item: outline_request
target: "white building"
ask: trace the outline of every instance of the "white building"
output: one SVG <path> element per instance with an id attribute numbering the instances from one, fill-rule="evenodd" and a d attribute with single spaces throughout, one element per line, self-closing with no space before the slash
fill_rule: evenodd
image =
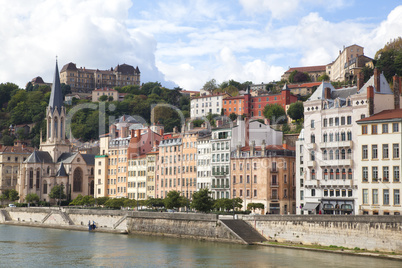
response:
<path id="1" fill-rule="evenodd" d="M 212 185 L 211 168 L 211 134 L 208 130 L 208 132 L 200 132 L 197 141 L 197 191 L 201 190 L 206 188 L 211 189 Z"/>
<path id="2" fill-rule="evenodd" d="M 216 199 L 223 198 L 230 198 L 230 164 L 231 140 L 232 126 L 229 124 L 224 124 L 226 125 L 215 127 L 217 128 L 212 129 L 211 147 L 211 151 L 212 181 L 212 198 Z"/>
<path id="3" fill-rule="evenodd" d="M 226 94 L 218 94 L 214 95 L 209 95 L 192 98 L 191 101 L 190 116 L 192 119 L 195 118 L 204 117 L 208 115 L 209 113 L 214 114 L 219 114 L 220 116 L 222 109 L 222 102 L 224 97 L 229 96 Z"/>
<path id="4" fill-rule="evenodd" d="M 394 109 L 392 110 L 386 110 L 366 118 L 359 120 L 357 123 L 360 127 L 358 136 L 359 146 L 356 166 L 357 182 L 359 190 L 359 214 L 382 215 L 400 215 L 402 211 L 400 198 L 402 187 L 400 176 L 401 164 L 401 151 L 400 153 L 402 135 L 401 131 L 402 113 L 402 109 Z"/>
<path id="5" fill-rule="evenodd" d="M 356 137 L 359 132 L 359 128 L 356 121 L 386 109 L 393 108 L 393 94 L 384 76 L 376 69 L 369 81 L 359 89 L 356 87 L 336 89 L 329 83 L 323 82 L 315 92 L 304 104 L 304 132 L 296 143 L 297 149 L 297 181 L 296 186 L 297 194 L 297 213 L 324 213 L 328 214 L 349 213 L 358 214 L 358 196 L 356 164 L 359 160 L 356 152 L 359 148 Z"/>

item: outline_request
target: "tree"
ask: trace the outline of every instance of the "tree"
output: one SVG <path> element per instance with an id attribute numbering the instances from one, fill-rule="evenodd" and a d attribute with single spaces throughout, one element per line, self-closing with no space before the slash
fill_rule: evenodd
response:
<path id="1" fill-rule="evenodd" d="M 27 194 L 25 197 L 25 201 L 29 204 L 30 203 L 35 203 L 39 202 L 40 198 L 39 197 L 36 193 L 29 193 L 31 194 Z"/>
<path id="2" fill-rule="evenodd" d="M 114 100 L 113 97 L 114 96 L 109 96 L 108 98 L 108 102 L 109 100 L 110 102 Z"/>
<path id="3" fill-rule="evenodd" d="M 255 209 L 261 209 L 261 210 L 265 208 L 264 204 L 262 203 L 248 203 L 247 206 L 247 210 L 253 210 L 254 213 Z"/>
<path id="4" fill-rule="evenodd" d="M 104 205 L 109 199 L 109 197 L 99 197 L 95 199 L 96 204 L 100 205 Z"/>
<path id="5" fill-rule="evenodd" d="M 229 117 L 232 121 L 235 121 L 237 118 L 237 114 L 233 112 L 233 113 L 230 114 Z"/>
<path id="6" fill-rule="evenodd" d="M 213 79 L 209 80 L 211 81 L 207 81 L 204 85 L 202 89 L 206 91 L 212 92 L 219 87 L 217 86 L 216 81 L 217 80 Z"/>
<path id="7" fill-rule="evenodd" d="M 329 81 L 330 79 L 329 75 L 325 73 L 325 74 L 322 75 L 318 77 L 318 81 Z"/>
<path id="8" fill-rule="evenodd" d="M 300 119 L 304 117 L 304 109 L 303 102 L 297 102 L 290 104 L 290 105 L 287 112 L 288 116 L 294 120 L 296 120 Z"/>
<path id="9" fill-rule="evenodd" d="M 53 199 L 59 199 L 60 203 L 61 201 L 61 199 L 65 199 L 66 197 L 66 195 L 64 191 L 64 186 L 62 183 L 61 185 L 57 185 L 53 186 L 49 194 L 49 197 Z"/>
<path id="10" fill-rule="evenodd" d="M 168 193 L 165 199 L 164 200 L 165 207 L 168 209 L 179 208 L 183 206 L 185 202 L 184 198 L 180 194 L 180 192 L 174 190 L 169 192 Z"/>
<path id="11" fill-rule="evenodd" d="M 107 95 L 103 95 L 99 97 L 99 101 L 104 102 L 108 100 L 108 96 Z"/>
<path id="12" fill-rule="evenodd" d="M 196 209 L 194 210 L 200 211 L 206 213 L 212 210 L 214 202 L 210 195 L 211 192 L 206 188 L 194 193 L 193 196 L 193 200 L 191 204 L 191 208 Z"/>
<path id="13" fill-rule="evenodd" d="M 104 205 L 107 207 L 112 208 L 118 208 L 116 209 L 123 207 L 124 205 L 124 200 L 125 202 L 126 198 L 115 198 L 113 199 L 108 199 L 105 203 Z"/>
<path id="14" fill-rule="evenodd" d="M 151 207 L 160 208 L 164 207 L 165 203 L 164 205 L 164 200 L 159 198 L 151 198 L 147 200 L 146 205 L 146 206 Z"/>
<path id="15" fill-rule="evenodd" d="M 13 202 L 14 201 L 18 200 L 19 198 L 19 194 L 16 190 L 12 189 L 11 189 L 8 194 L 8 199 Z"/>
<path id="16" fill-rule="evenodd" d="M 370 67 L 367 66 L 363 66 L 363 67 L 361 71 L 363 74 L 364 79 L 364 83 L 366 83 L 374 73 L 374 69 Z"/>
<path id="17" fill-rule="evenodd" d="M 263 113 L 265 117 L 265 118 L 269 119 L 271 124 L 280 124 L 284 122 L 286 122 L 286 113 L 282 106 L 278 104 L 270 104 L 266 106 L 265 105 Z"/>

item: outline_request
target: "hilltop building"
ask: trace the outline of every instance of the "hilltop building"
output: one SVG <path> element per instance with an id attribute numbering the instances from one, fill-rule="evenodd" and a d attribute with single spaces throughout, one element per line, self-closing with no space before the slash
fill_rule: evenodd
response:
<path id="1" fill-rule="evenodd" d="M 110 87 L 108 88 L 121 87 L 129 85 L 140 85 L 140 72 L 138 66 L 134 68 L 133 66 L 126 64 L 118 65 L 114 68 L 110 68 L 110 70 L 88 69 L 84 67 L 77 68 L 75 63 L 71 62 L 65 65 L 64 65 L 60 72 L 60 82 L 70 85 L 72 92 L 84 92 L 91 93 L 91 91 L 97 88 Z"/>

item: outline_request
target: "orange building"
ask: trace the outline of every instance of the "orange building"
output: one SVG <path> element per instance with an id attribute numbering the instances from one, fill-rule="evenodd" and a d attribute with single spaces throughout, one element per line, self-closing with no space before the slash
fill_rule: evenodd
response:
<path id="1" fill-rule="evenodd" d="M 234 113 L 237 115 L 242 115 L 246 112 L 244 108 L 245 102 L 245 96 L 243 95 L 244 96 L 228 97 L 223 100 L 223 107 L 224 115 L 229 117 L 230 114 Z"/>

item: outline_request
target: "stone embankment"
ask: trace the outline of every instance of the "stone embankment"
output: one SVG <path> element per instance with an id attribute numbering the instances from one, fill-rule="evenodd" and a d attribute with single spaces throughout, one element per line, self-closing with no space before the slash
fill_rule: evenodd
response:
<path id="1" fill-rule="evenodd" d="M 224 220 L 219 220 L 217 215 L 211 214 L 182 213 L 138 212 L 122 210 L 67 209 L 50 208 L 8 208 L 0 210 L 0 223 L 78 230 L 88 230 L 88 222 L 96 221 L 97 231 L 123 233 L 132 233 L 200 239 L 214 241 L 246 244 L 251 242 L 244 236 L 247 232 L 230 228 L 231 224 Z M 402 216 L 371 216 L 367 215 L 355 216 L 299 215 L 257 215 L 240 217 L 248 224 L 242 226 L 256 229 L 255 230 L 269 241 L 309 245 L 333 246 L 364 249 L 373 251 L 402 253 Z"/>

